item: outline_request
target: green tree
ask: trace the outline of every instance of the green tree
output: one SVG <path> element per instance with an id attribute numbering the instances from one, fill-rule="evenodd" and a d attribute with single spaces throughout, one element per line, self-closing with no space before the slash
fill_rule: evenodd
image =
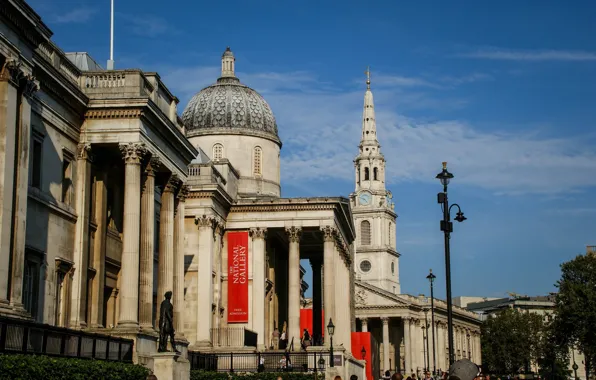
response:
<path id="1" fill-rule="evenodd" d="M 536 314 L 510 309 L 505 309 L 494 316 L 490 316 L 482 325 L 481 343 L 483 363 L 491 372 L 501 374 L 516 374 L 524 371 L 528 371 L 531 364 L 537 361 L 541 353 L 541 338 L 544 333 L 545 325 L 541 316 Z"/>
<path id="2" fill-rule="evenodd" d="M 561 265 L 561 278 L 557 284 L 559 291 L 557 295 L 555 312 L 556 318 L 556 335 L 567 340 L 570 346 L 576 347 L 585 354 L 585 370 L 588 378 L 596 362 L 596 255 L 578 255 L 575 259 Z"/>
<path id="3" fill-rule="evenodd" d="M 539 350 L 537 363 L 539 367 L 539 374 L 545 378 L 552 379 L 567 379 L 571 373 L 568 367 L 569 359 L 569 343 L 567 337 L 561 333 L 556 319 L 546 324 L 542 336 L 538 337 L 539 341 Z"/>

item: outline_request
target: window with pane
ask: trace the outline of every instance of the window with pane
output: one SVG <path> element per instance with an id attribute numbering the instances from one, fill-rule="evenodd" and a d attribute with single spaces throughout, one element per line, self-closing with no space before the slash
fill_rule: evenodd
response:
<path id="1" fill-rule="evenodd" d="M 262 175 L 262 151 L 261 147 L 256 147 L 254 148 L 253 161 L 253 173 L 256 175 Z"/>
<path id="2" fill-rule="evenodd" d="M 31 316 L 34 320 L 38 320 L 38 306 L 40 282 L 40 275 L 42 259 L 42 254 L 31 250 L 26 250 L 23 275 L 23 287 L 22 300 L 24 308 Z"/>
<path id="3" fill-rule="evenodd" d="M 370 245 L 371 243 L 371 226 L 369 221 L 366 220 L 361 222 L 360 235 L 361 233 L 361 245 Z"/>
<path id="4" fill-rule="evenodd" d="M 42 156 L 43 140 L 34 137 L 32 145 L 32 154 L 30 168 L 31 172 L 30 185 L 35 188 L 41 189 Z"/>
<path id="5" fill-rule="evenodd" d="M 74 205 L 74 184 L 73 171 L 74 155 L 67 151 L 63 151 L 62 172 L 62 202 L 68 205 Z"/>
<path id="6" fill-rule="evenodd" d="M 213 146 L 213 160 L 219 160 L 223 158 L 223 145 L 218 143 Z"/>

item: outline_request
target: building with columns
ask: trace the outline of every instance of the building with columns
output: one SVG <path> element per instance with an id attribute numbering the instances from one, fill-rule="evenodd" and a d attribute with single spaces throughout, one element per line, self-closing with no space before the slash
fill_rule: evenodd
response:
<path id="1" fill-rule="evenodd" d="M 165 292 L 172 290 L 176 338 L 185 355 L 187 348 L 207 352 L 247 349 L 237 333 L 246 329 L 256 334 L 256 350 L 277 348 L 274 331 L 286 329 L 289 345 L 300 350 L 300 307 L 306 287 L 299 260 L 308 259 L 313 267 L 314 318 L 331 318 L 335 325 L 334 343 L 347 363 L 354 360 L 350 352 L 351 331 L 355 330 L 353 291 L 354 280 L 352 243 L 356 237 L 349 200 L 341 197 L 281 198 L 280 153 L 282 144 L 271 108 L 257 92 L 241 83 L 235 74 L 235 57 L 229 48 L 222 54 L 220 78 L 196 94 L 179 117 L 176 99 L 156 73 L 139 70 L 105 70 L 85 53 L 65 53 L 51 41 L 52 31 L 24 0 L 9 0 L 0 5 L 0 315 L 28 319 L 47 324 L 135 339 L 134 361 L 152 367 L 156 351 L 158 308 Z M 323 336 L 320 326 L 313 334 Z M 320 349 L 329 346 L 328 338 Z"/>
<path id="2" fill-rule="evenodd" d="M 355 277 L 355 309 L 358 331 L 370 331 L 379 345 L 380 370 L 400 371 L 405 374 L 416 373 L 420 375 L 425 368 L 447 370 L 449 366 L 448 359 L 448 348 L 446 302 L 435 299 L 434 303 L 435 325 L 431 323 L 432 318 L 430 297 L 421 296 L 416 297 L 401 293 L 399 274 L 399 262 L 400 254 L 397 250 L 396 215 L 392 194 L 386 187 L 386 162 L 378 139 L 373 96 L 371 89 L 370 73 L 367 69 L 367 87 L 364 98 L 361 141 L 358 154 L 355 159 L 355 191 L 349 196 L 356 230 L 354 271 Z M 454 339 L 456 359 L 466 358 L 481 364 L 480 337 L 480 320 L 477 315 L 458 307 L 454 307 Z M 435 343 L 433 352 L 433 330 Z"/>

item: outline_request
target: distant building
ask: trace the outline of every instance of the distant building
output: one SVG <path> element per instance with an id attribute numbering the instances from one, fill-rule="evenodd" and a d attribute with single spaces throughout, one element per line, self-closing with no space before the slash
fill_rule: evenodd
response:
<path id="1" fill-rule="evenodd" d="M 458 301 L 464 305 L 467 310 L 477 313 L 480 319 L 484 321 L 490 316 L 494 316 L 500 311 L 510 308 L 530 313 L 541 314 L 546 321 L 550 321 L 554 316 L 556 293 L 551 293 L 545 296 L 529 296 L 510 293 L 510 298 L 496 298 L 470 297 L 457 297 Z M 571 350 L 570 355 L 569 370 L 573 371 L 572 367 L 575 362 L 579 367 L 577 374 L 579 379 L 586 379 L 585 373 L 582 369 L 584 368 L 584 356 L 579 350 Z M 532 370 L 537 371 L 537 365 L 532 363 Z M 472 302 L 476 299 L 480 300 L 476 302 Z"/>

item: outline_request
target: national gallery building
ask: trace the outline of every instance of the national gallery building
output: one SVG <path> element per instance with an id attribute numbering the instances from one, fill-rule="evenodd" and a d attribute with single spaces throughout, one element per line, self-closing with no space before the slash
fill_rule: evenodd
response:
<path id="1" fill-rule="evenodd" d="M 385 182 L 385 162 L 377 138 L 370 80 L 365 95 L 362 138 L 355 164 L 356 191 L 348 197 L 281 198 L 280 152 L 282 147 L 274 114 L 264 98 L 235 77 L 235 57 L 228 47 L 221 57 L 221 75 L 192 98 L 180 116 L 177 99 L 155 73 L 132 69 L 105 70 L 85 53 L 65 53 L 51 40 L 52 32 L 33 9 L 22 0 L 0 2 L 0 316 L 14 318 L 134 340 L 134 361 L 151 367 L 157 350 L 159 307 L 165 293 L 171 290 L 176 338 L 185 356 L 188 351 L 213 353 L 235 351 L 298 350 L 305 325 L 314 344 L 306 350 L 330 350 L 325 326 L 331 318 L 335 326 L 333 344 L 340 356 L 341 375 L 361 374 L 364 363 L 359 352 L 352 352 L 352 332 L 370 331 L 380 350 L 376 359 L 381 370 L 421 371 L 424 366 L 423 319 L 429 300 L 400 294 L 395 225 L 397 216 Z M 479 322 L 473 314 L 457 308 L 453 317 L 461 334 L 459 354 L 479 362 Z M 444 306 L 437 301 L 437 357 L 444 361 L 446 339 L 441 340 Z M 300 261 L 308 258 L 314 276 L 307 285 Z M 303 310 L 312 308 L 312 320 L 305 324 Z M 246 331 L 256 338 L 247 348 Z M 312 299 L 303 297 L 307 287 L 312 288 Z"/>

